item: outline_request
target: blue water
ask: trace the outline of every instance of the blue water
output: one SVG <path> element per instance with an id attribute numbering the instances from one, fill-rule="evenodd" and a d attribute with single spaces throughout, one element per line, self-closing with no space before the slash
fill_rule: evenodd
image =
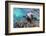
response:
<path id="1" fill-rule="evenodd" d="M 13 8 L 13 17 L 15 22 L 15 20 L 20 21 L 22 18 L 22 20 L 26 18 L 22 16 L 26 16 L 26 14 L 30 12 L 35 14 L 36 17 L 40 17 L 38 16 L 39 14 L 39 9 L 35 9 L 27 8 Z"/>
<path id="2" fill-rule="evenodd" d="M 22 16 L 26 16 L 27 11 L 26 13 L 24 10 L 25 9 L 20 8 L 14 8 L 13 10 L 14 14 L 13 12 L 14 19 L 19 20 L 25 18 Z"/>

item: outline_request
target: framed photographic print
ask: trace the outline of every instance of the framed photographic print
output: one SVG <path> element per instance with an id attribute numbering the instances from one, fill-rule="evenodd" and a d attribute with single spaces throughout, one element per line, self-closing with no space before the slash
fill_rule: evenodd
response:
<path id="1" fill-rule="evenodd" d="M 20 1 L 22 2 L 18 1 L 5 1 L 5 34 L 8 35 L 23 34 L 36 33 L 44 33 L 45 31 L 45 4 L 44 3 L 32 2 L 24 2 Z"/>

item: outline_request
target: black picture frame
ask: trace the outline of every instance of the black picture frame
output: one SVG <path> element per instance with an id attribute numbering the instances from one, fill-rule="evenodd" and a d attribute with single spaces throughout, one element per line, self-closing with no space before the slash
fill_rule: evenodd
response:
<path id="1" fill-rule="evenodd" d="M 27 34 L 38 33 L 44 33 L 45 31 L 45 3 L 35 2 L 27 2 L 17 1 L 5 1 L 5 35 L 14 35 L 23 34 Z M 43 31 L 39 31 L 37 32 L 38 31 L 32 32 L 28 32 L 16 33 L 9 33 L 8 24 L 8 20 L 9 22 L 8 17 L 8 5 L 9 7 L 8 3 L 10 2 L 11 3 L 23 3 L 34 4 L 42 4 L 43 6 Z"/>

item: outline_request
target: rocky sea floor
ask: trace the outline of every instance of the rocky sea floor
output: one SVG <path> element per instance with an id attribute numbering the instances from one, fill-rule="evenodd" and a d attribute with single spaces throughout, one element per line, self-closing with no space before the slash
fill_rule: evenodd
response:
<path id="1" fill-rule="evenodd" d="M 34 21 L 33 20 L 34 24 L 31 23 L 26 20 L 22 21 L 18 21 L 15 23 L 14 24 L 14 28 L 22 28 L 33 27 L 39 27 L 39 22 L 38 21 Z"/>

